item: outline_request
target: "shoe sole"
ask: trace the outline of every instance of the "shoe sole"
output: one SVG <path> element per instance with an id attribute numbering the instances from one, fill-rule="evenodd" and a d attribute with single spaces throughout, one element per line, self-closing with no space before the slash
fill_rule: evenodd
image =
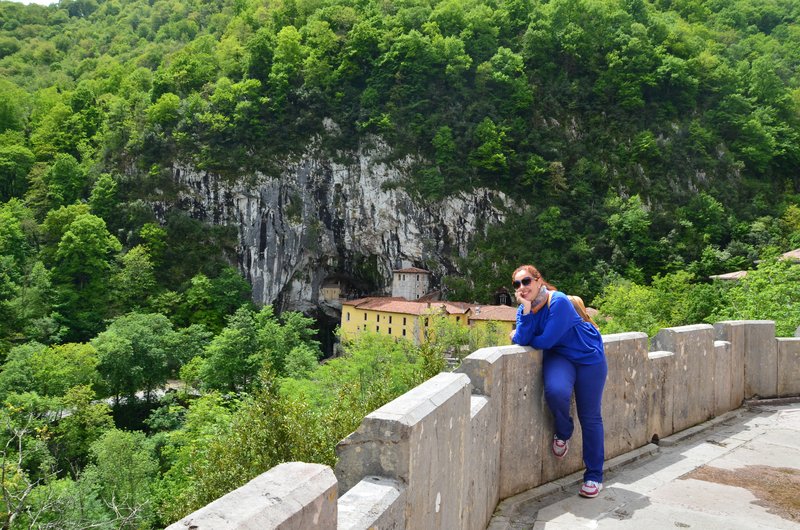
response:
<path id="1" fill-rule="evenodd" d="M 569 450 L 569 446 L 567 442 L 564 452 L 560 455 L 556 452 L 554 446 L 551 445 L 551 449 L 552 453 L 555 457 L 556 458 L 560 460 L 564 458 L 567 454 Z"/>

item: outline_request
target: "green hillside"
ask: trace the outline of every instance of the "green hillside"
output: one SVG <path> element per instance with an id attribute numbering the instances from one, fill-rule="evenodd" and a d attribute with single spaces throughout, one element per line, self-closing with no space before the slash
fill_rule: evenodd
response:
<path id="1" fill-rule="evenodd" d="M 151 528 L 164 526 L 279 462 L 294 459 L 333 463 L 333 445 L 370 410 L 441 369 L 442 353 L 481 342 L 443 328 L 418 347 L 369 335 L 324 366 L 312 319 L 251 304 L 251 288 L 236 269 L 237 226 L 210 226 L 165 203 L 180 196 L 171 170 L 176 161 L 229 182 L 246 182 L 256 173 L 278 179 L 279 167 L 315 145 L 333 158 L 349 159 L 359 147 L 385 141 L 392 159 L 412 162 L 401 180 L 383 185 L 404 188 L 423 205 L 481 187 L 502 190 L 514 204 L 507 222 L 476 234 L 469 252 L 440 280 L 449 299 L 488 302 L 516 265 L 531 261 L 561 290 L 580 295 L 600 309 L 603 332 L 640 330 L 726 318 L 773 319 L 784 336 L 800 325 L 800 267 L 773 258 L 800 245 L 800 0 L 550 0 L 219 0 L 64 0 L 50 7 L 0 2 L 0 381 L 2 462 L 0 524 L 5 528 Z M 709 275 L 752 268 L 748 278 L 732 285 L 708 281 Z M 162 398 L 153 393 L 169 379 L 181 379 L 182 392 Z"/>

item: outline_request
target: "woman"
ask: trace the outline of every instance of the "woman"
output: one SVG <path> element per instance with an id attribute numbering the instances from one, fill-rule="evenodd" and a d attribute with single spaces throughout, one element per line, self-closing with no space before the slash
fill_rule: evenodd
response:
<path id="1" fill-rule="evenodd" d="M 543 350 L 543 374 L 545 399 L 554 417 L 555 429 L 552 445 L 552 453 L 561 460 L 567 453 L 574 426 L 570 415 L 571 397 L 575 392 L 577 411 L 582 430 L 583 456 L 585 467 L 584 482 L 578 493 L 584 497 L 596 497 L 602 488 L 604 453 L 604 433 L 601 412 L 601 401 L 607 370 L 602 338 L 598 330 L 579 316 L 567 296 L 545 281 L 537 269 L 530 265 L 523 265 L 515 270 L 512 276 L 516 298 L 520 305 L 517 313 L 516 328 L 511 335 L 511 340 L 517 344 Z"/>

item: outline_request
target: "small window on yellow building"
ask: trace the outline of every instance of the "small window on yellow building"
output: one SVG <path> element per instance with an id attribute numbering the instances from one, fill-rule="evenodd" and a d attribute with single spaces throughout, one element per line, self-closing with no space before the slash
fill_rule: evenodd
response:
<path id="1" fill-rule="evenodd" d="M 389 324 L 393 323 L 392 322 L 392 317 L 393 316 L 389 315 L 388 320 Z"/>
<path id="2" fill-rule="evenodd" d="M 364 319 L 366 322 L 367 318 L 367 313 L 364 313 Z"/>
<path id="3" fill-rule="evenodd" d="M 402 331 L 402 336 L 406 336 L 406 331 L 404 328 Z"/>
<path id="4" fill-rule="evenodd" d="M 376 326 L 376 332 L 379 332 L 380 331 L 380 327 L 378 326 Z"/>
<path id="5" fill-rule="evenodd" d="M 346 314 L 346 321 L 350 321 L 350 313 L 349 310 Z"/>
<path id="6" fill-rule="evenodd" d="M 390 326 L 388 329 L 388 334 L 392 335 L 390 334 L 392 334 L 392 329 Z"/>

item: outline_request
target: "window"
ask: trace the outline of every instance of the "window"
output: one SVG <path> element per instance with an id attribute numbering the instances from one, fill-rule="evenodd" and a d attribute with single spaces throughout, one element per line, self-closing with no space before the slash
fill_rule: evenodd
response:
<path id="1" fill-rule="evenodd" d="M 406 317 L 403 317 L 403 324 L 405 327 L 406 323 Z"/>
<path id="2" fill-rule="evenodd" d="M 392 322 L 392 318 L 391 314 L 388 318 L 388 323 L 391 324 Z"/>
<path id="3" fill-rule="evenodd" d="M 402 331 L 402 336 L 406 336 L 406 331 L 404 328 Z"/>
<path id="4" fill-rule="evenodd" d="M 346 321 L 350 321 L 350 313 L 349 310 L 346 314 Z"/>
<path id="5" fill-rule="evenodd" d="M 380 322 L 380 314 L 377 314 L 376 317 L 376 322 Z"/>
<path id="6" fill-rule="evenodd" d="M 416 275 L 416 280 L 419 281 L 419 274 Z"/>
<path id="7" fill-rule="evenodd" d="M 456 318 L 456 322 L 460 322 L 460 316 L 457 316 Z"/>
<path id="8" fill-rule="evenodd" d="M 390 326 L 388 329 L 388 334 L 392 335 L 390 334 L 392 334 L 392 329 Z"/>
<path id="9" fill-rule="evenodd" d="M 380 330 L 380 326 L 376 326 L 376 332 L 379 332 Z"/>
<path id="10" fill-rule="evenodd" d="M 424 326 L 428 326 L 428 319 L 427 316 L 424 320 Z"/>
<path id="11" fill-rule="evenodd" d="M 367 318 L 367 313 L 364 313 L 364 319 L 366 322 Z"/>

